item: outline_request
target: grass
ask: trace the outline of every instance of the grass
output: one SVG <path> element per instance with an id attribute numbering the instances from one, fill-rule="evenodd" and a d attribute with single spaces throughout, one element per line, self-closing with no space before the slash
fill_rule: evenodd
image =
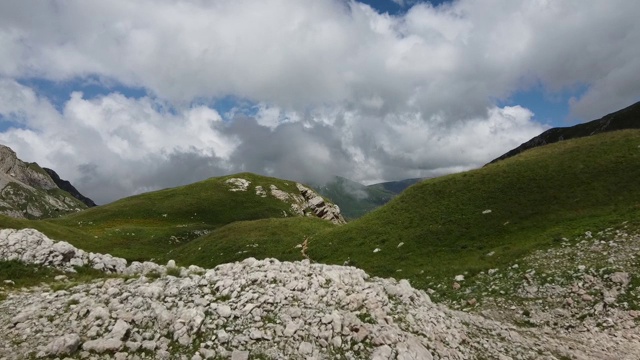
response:
<path id="1" fill-rule="evenodd" d="M 63 272 L 54 268 L 32 264 L 26 264 L 17 260 L 0 260 L 0 287 L 4 287 L 7 290 L 36 286 L 42 284 L 49 284 L 54 291 L 65 289 L 81 283 L 85 283 L 93 280 L 99 278 L 107 277 L 109 275 L 94 269 L 86 267 L 79 267 L 75 269 L 76 273 Z M 57 275 L 66 275 L 66 281 L 62 282 L 54 280 Z M 0 290 L 0 302 L 7 295 L 1 290 Z M 4 280 L 11 280 L 14 284 L 6 284 Z"/>
<path id="2" fill-rule="evenodd" d="M 302 260 L 301 248 L 296 247 L 307 238 L 311 239 L 319 233 L 335 228 L 336 226 L 326 221 L 320 219 L 307 217 L 299 217 L 295 218 L 275 219 L 263 219 L 255 221 L 245 221 L 232 223 L 194 241 L 174 251 L 175 258 L 183 264 L 197 264 L 204 267 L 213 267 L 219 264 L 230 262 L 239 261 L 248 257 L 253 257 L 259 259 L 274 257 L 282 261 L 293 261 Z"/>
<path id="3" fill-rule="evenodd" d="M 270 195 L 264 198 L 256 195 L 254 186 L 259 185 L 268 192 L 271 185 L 275 185 L 278 189 L 291 193 L 299 194 L 294 182 L 247 173 L 243 173 L 225 177 L 213 178 L 186 186 L 152 192 L 126 198 L 107 205 L 97 207 L 56 219 L 33 221 L 19 220 L 0 216 L 0 228 L 21 228 L 32 227 L 55 239 L 64 240 L 87 251 L 107 253 L 133 261 L 154 260 L 162 263 L 177 256 L 177 249 L 205 235 L 232 223 L 270 218 L 279 218 L 294 216 L 288 203 L 283 202 Z M 231 192 L 225 181 L 233 177 L 239 177 L 251 181 L 248 191 Z"/>
<path id="4" fill-rule="evenodd" d="M 588 230 L 597 230 L 640 216 L 640 188 L 637 184 L 640 177 L 640 130 L 627 130 L 562 142 L 530 150 L 512 158 L 475 170 L 428 180 L 411 187 L 382 208 L 344 226 L 315 237 L 310 245 L 309 254 L 315 261 L 341 264 L 346 260 L 374 275 L 410 279 L 415 287 L 427 288 L 431 280 L 450 281 L 458 274 L 470 276 L 493 267 L 504 265 L 535 250 L 553 245 L 560 237 L 570 237 Z M 374 248 L 380 248 L 381 252 L 373 253 Z"/>
<path id="5" fill-rule="evenodd" d="M 33 227 L 56 239 L 63 239 L 88 251 L 108 253 L 131 260 L 155 260 L 161 263 L 173 258 L 181 265 L 193 264 L 208 267 L 249 257 L 302 260 L 298 245 L 308 238 L 308 253 L 313 261 L 341 264 L 348 261 L 373 275 L 409 279 L 417 288 L 427 288 L 434 282 L 452 284 L 454 275 L 463 274 L 468 278 L 491 268 L 502 267 L 536 250 L 559 245 L 559 239 L 616 225 L 640 216 L 640 130 L 626 130 L 561 142 L 527 151 L 515 157 L 475 170 L 424 181 L 409 188 L 386 205 L 344 226 L 335 226 L 319 219 L 288 217 L 289 205 L 273 198 L 256 196 L 253 186 L 260 185 L 266 190 L 272 184 L 288 192 L 296 192 L 295 183 L 246 173 L 208 180 L 186 186 L 139 195 L 58 219 L 30 221 L 0 217 L 0 227 Z M 248 192 L 230 192 L 224 181 L 231 177 L 242 177 L 252 182 Z"/>

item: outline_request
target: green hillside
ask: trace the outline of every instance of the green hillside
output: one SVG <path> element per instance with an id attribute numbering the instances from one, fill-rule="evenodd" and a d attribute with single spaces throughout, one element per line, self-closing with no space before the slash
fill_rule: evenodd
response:
<path id="1" fill-rule="evenodd" d="M 87 251 L 106 253 L 132 260 L 150 260 L 165 261 L 172 258 L 182 262 L 176 249 L 200 237 L 208 234 L 231 223 L 263 219 L 293 217 L 298 216 L 291 210 L 291 203 L 282 201 L 271 195 L 260 196 L 256 193 L 255 186 L 261 186 L 269 194 L 270 186 L 275 185 L 278 189 L 291 194 L 300 194 L 295 182 L 261 176 L 248 173 L 243 173 L 224 177 L 213 178 L 186 186 L 152 192 L 130 197 L 102 206 L 97 207 L 56 219 L 37 221 L 18 220 L 5 217 L 0 217 L 0 227 L 15 228 L 33 227 L 56 239 L 65 240 Z M 246 191 L 230 191 L 233 187 L 225 182 L 232 178 L 242 178 L 251 182 Z M 292 225 L 286 235 L 294 234 L 298 228 L 302 231 L 301 236 L 307 235 L 309 227 L 314 228 L 314 225 L 306 225 L 305 219 Z M 333 226 L 330 222 L 322 221 L 328 224 L 315 225 L 324 228 Z M 235 232 L 238 237 L 245 237 L 241 232 Z"/>
<path id="2" fill-rule="evenodd" d="M 248 257 L 253 257 L 258 259 L 271 258 L 276 258 L 282 261 L 296 261 L 304 258 L 301 252 L 301 245 L 307 238 L 310 243 L 316 235 L 337 227 L 326 221 L 317 218 L 305 217 L 296 217 L 294 218 L 274 218 L 251 221 L 235 222 L 218 229 L 179 248 L 175 252 L 174 257 L 184 264 L 197 264 L 204 267 L 210 268 L 219 264 L 243 260 Z"/>
<path id="3" fill-rule="evenodd" d="M 640 130 L 626 130 L 562 142 L 530 150 L 512 158 L 472 171 L 426 180 L 409 188 L 388 204 L 357 220 L 315 238 L 310 245 L 309 254 L 314 261 L 342 264 L 345 260 L 377 276 L 392 276 L 411 279 L 414 286 L 426 288 L 431 281 L 451 281 L 456 274 L 471 276 L 477 272 L 508 263 L 536 249 L 551 246 L 564 237 L 591 230 L 599 230 L 628 221 L 640 221 Z"/>
<path id="4" fill-rule="evenodd" d="M 640 130 L 626 130 L 566 141 L 530 150 L 512 158 L 472 171 L 426 180 L 410 187 L 386 205 L 344 226 L 336 226 L 328 222 L 308 217 L 294 217 L 290 204 L 270 196 L 257 196 L 255 185 L 268 190 L 271 184 L 288 193 L 299 193 L 294 182 L 248 174 L 214 178 L 187 186 L 139 195 L 57 219 L 31 221 L 0 217 L 0 227 L 22 228 L 33 227 L 56 239 L 68 241 L 84 250 L 107 253 L 133 260 L 175 260 L 184 265 L 195 264 L 207 267 L 252 256 L 257 258 L 274 257 L 283 260 L 298 260 L 303 258 L 298 245 L 308 238 L 308 254 L 313 261 L 342 264 L 346 262 L 364 269 L 373 275 L 411 279 L 413 286 L 427 288 L 435 284 L 450 284 L 455 275 L 463 274 L 468 278 L 482 271 L 508 265 L 537 249 L 560 245 L 562 238 L 617 226 L 627 221 L 634 226 L 640 225 Z M 251 181 L 247 191 L 231 191 L 226 181 L 232 177 Z"/>

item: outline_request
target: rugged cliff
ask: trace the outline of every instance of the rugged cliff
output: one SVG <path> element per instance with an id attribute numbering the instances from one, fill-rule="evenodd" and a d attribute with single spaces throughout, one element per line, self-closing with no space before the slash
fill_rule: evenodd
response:
<path id="1" fill-rule="evenodd" d="M 87 205 L 59 187 L 47 172 L 35 163 L 26 163 L 17 158 L 16 153 L 10 148 L 0 144 L 0 213 L 11 217 L 35 219 L 54 217 L 67 213 L 85 209 Z"/>

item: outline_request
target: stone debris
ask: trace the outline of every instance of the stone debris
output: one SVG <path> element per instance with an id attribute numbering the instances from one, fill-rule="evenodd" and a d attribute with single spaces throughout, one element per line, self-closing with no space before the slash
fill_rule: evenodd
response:
<path id="1" fill-rule="evenodd" d="M 0 359 L 60 357 L 86 359 L 251 359 L 432 359 L 436 360 L 485 358 L 498 359 L 556 359 L 561 358 L 604 359 L 639 358 L 640 352 L 638 332 L 629 332 L 614 338 L 601 331 L 559 334 L 534 328 L 520 327 L 433 303 L 425 292 L 415 289 L 405 280 L 373 278 L 358 268 L 333 265 L 314 264 L 306 260 L 298 262 L 283 262 L 273 259 L 257 260 L 249 257 L 241 262 L 226 264 L 207 270 L 190 267 L 177 276 L 146 277 L 140 272 L 123 272 L 137 276 L 106 278 L 56 291 L 44 285 L 23 290 L 12 290 L 0 304 Z M 0 234 L 0 258 L 6 259 L 8 246 L 15 248 L 16 239 L 36 239 L 30 249 L 27 241 L 22 241 L 22 262 L 41 258 L 40 252 L 56 258 L 53 242 L 33 230 L 2 230 Z M 59 248 L 76 253 L 81 251 L 66 245 Z M 43 262 L 58 265 L 59 260 Z M 475 298 L 466 303 L 477 305 Z"/>
<path id="2" fill-rule="evenodd" d="M 588 338 L 603 352 L 611 352 L 601 357 L 591 354 L 588 359 L 640 359 L 640 328 L 636 310 L 640 304 L 640 288 L 637 281 L 637 259 L 640 254 L 640 234 L 619 229 L 608 229 L 597 233 L 589 231 L 574 240 L 562 238 L 555 247 L 534 252 L 503 268 L 490 270 L 465 279 L 463 288 L 456 282 L 453 286 L 464 299 L 440 299 L 450 307 L 480 314 L 487 318 L 513 324 L 522 328 L 529 328 L 532 333 L 554 334 L 558 338 L 577 339 L 581 337 Z M 437 285 L 432 295 L 438 300 L 438 293 L 449 291 L 448 287 Z M 566 358 L 581 358 L 575 355 Z"/>

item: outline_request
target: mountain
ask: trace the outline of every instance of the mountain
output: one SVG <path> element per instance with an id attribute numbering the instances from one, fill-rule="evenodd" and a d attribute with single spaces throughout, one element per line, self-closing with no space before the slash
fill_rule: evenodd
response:
<path id="1" fill-rule="evenodd" d="M 77 199 L 65 190 L 60 188 L 48 173 L 35 163 L 26 163 L 17 158 L 16 153 L 10 148 L 0 144 L 0 213 L 12 217 L 34 219 L 56 217 L 60 215 L 85 209 L 87 205 Z"/>
<path id="2" fill-rule="evenodd" d="M 569 127 L 563 127 L 553 128 L 548 130 L 493 160 L 488 164 L 491 164 L 509 158 L 529 149 L 565 140 L 589 136 L 605 132 L 626 129 L 636 129 L 640 128 L 640 101 L 628 107 L 607 115 L 599 119 Z"/>
<path id="3" fill-rule="evenodd" d="M 462 273 L 470 276 L 502 266 L 531 252 L 557 244 L 563 238 L 620 224 L 625 221 L 639 223 L 640 209 L 640 130 L 624 130 L 564 141 L 533 149 L 497 163 L 476 170 L 425 180 L 407 189 L 383 207 L 339 228 L 332 229 L 310 245 L 309 256 L 316 261 L 340 264 L 347 262 L 378 276 L 409 278 L 416 287 L 429 288 L 430 283 L 447 282 Z"/>
<path id="4" fill-rule="evenodd" d="M 378 189 L 390 192 L 397 195 L 404 191 L 407 188 L 412 185 L 424 180 L 424 178 L 414 178 L 410 179 L 407 179 L 396 181 L 385 182 L 376 184 L 369 185 L 368 188 L 373 189 Z"/>
<path id="5" fill-rule="evenodd" d="M 243 173 L 228 176 L 212 178 L 189 185 L 156 191 L 125 198 L 109 204 L 90 208 L 84 211 L 56 219 L 39 222 L 19 222 L 0 218 L 0 227 L 14 228 L 33 227 L 56 239 L 64 239 L 86 250 L 113 254 L 130 260 L 169 259 L 181 260 L 176 252 L 191 241 L 203 238 L 199 243 L 210 249 L 209 242 L 234 248 L 248 241 L 253 241 L 258 236 L 277 242 L 297 241 L 290 248 L 303 242 L 305 236 L 311 236 L 319 231 L 345 223 L 339 208 L 307 186 L 291 181 L 261 176 L 249 173 Z M 240 250 L 224 251 L 224 256 L 217 253 L 217 261 L 234 256 L 239 257 L 246 248 Z M 227 229 L 232 229 L 233 240 L 228 244 L 215 240 L 229 238 Z M 210 255 L 210 251 L 204 250 L 203 254 Z M 292 251 L 299 255 L 300 250 Z"/>
<path id="6" fill-rule="evenodd" d="M 94 201 L 87 197 L 81 194 L 69 181 L 61 179 L 57 173 L 53 170 L 46 167 L 42 169 L 47 172 L 47 173 L 58 187 L 63 190 L 67 192 L 77 199 L 84 203 L 88 207 L 93 207 L 97 206 Z"/>
<path id="7" fill-rule="evenodd" d="M 322 185 L 314 186 L 320 194 L 330 199 L 339 206 L 344 216 L 349 220 L 356 219 L 377 208 L 385 204 L 409 186 L 422 180 L 423 179 L 409 179 L 369 185 L 367 186 L 343 177 L 336 176 L 333 180 Z"/>

